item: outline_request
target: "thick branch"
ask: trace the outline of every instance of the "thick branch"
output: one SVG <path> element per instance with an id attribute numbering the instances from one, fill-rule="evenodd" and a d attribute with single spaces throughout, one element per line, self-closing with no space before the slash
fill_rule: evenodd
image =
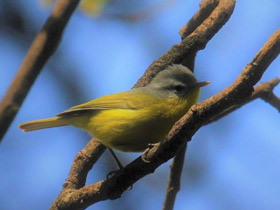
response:
<path id="1" fill-rule="evenodd" d="M 253 91 L 253 86 L 257 83 L 268 66 L 276 57 L 280 52 L 280 29 L 268 41 L 253 60 L 243 71 L 233 84 L 219 93 L 197 105 L 193 106 L 186 115 L 181 118 L 173 127 L 164 141 L 150 149 L 146 156 L 150 163 L 143 162 L 141 157 L 138 158 L 124 168 L 124 170 L 120 171 L 109 179 L 84 187 L 76 191 L 70 196 L 67 198 L 77 205 L 82 202 L 86 206 L 99 201 L 107 199 L 114 199 L 119 198 L 124 191 L 132 184 L 144 176 L 151 173 L 160 165 L 173 157 L 181 146 L 191 139 L 197 130 L 205 124 L 203 123 L 232 106 L 248 99 L 251 95 Z M 74 198 L 78 198 L 78 200 L 71 200 Z"/>
<path id="2" fill-rule="evenodd" d="M 56 4 L 50 16 L 34 40 L 15 77 L 8 90 L 4 96 L 0 105 L 0 141 L 2 139 L 21 106 L 22 103 L 34 82 L 46 62 L 49 58 L 55 51 L 61 39 L 63 31 L 70 17 L 74 11 L 78 4 L 80 0 L 59 0 Z"/>
<path id="3" fill-rule="evenodd" d="M 204 48 L 206 44 L 227 21 L 232 13 L 235 1 L 233 0 L 220 0 L 220 4 L 208 18 L 207 14 L 208 19 L 202 23 L 197 24 L 197 28 L 193 27 L 191 35 L 184 38 L 182 42 L 174 46 L 164 55 L 152 64 L 143 76 L 134 87 L 146 86 L 159 71 L 164 69 L 168 64 L 180 63 L 184 61 L 184 59 L 195 55 L 197 51 Z M 95 184 L 83 187 L 78 190 L 68 188 L 64 188 L 60 195 L 52 205 L 51 209 L 83 209 L 92 204 L 101 200 L 108 199 L 113 199 L 119 197 L 123 191 L 127 189 L 126 185 L 128 182 L 132 183 L 145 175 L 140 173 L 139 176 L 132 171 L 138 171 L 146 167 L 145 165 L 140 166 L 137 164 L 138 158 L 135 163 L 130 167 L 131 164 L 124 169 L 126 175 L 127 167 L 130 172 L 128 177 L 122 175 L 120 180 L 118 176 L 114 176 L 106 181 L 102 181 Z M 146 171 L 146 174 L 151 173 L 157 166 L 148 171 L 144 169 L 143 172 Z M 117 191 L 113 188 L 116 184 L 121 186 Z M 207 5 L 206 2 L 213 2 L 213 0 L 204 0 L 203 4 Z M 85 159 L 83 160 L 86 162 L 89 160 Z M 69 176 L 70 178 L 71 173 L 70 171 Z M 91 154 L 87 154 L 88 157 Z"/>

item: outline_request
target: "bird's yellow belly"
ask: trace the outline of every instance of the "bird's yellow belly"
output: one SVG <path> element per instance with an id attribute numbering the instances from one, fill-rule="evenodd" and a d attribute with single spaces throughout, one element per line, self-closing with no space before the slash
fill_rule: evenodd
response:
<path id="1" fill-rule="evenodd" d="M 139 152 L 145 150 L 148 146 L 148 144 L 156 143 L 164 139 L 164 138 L 170 130 L 173 125 L 189 108 L 186 103 L 181 103 L 181 107 L 175 106 L 176 110 L 167 102 L 168 106 L 159 105 L 160 108 L 144 109 L 137 110 L 129 109 L 122 109 L 104 110 L 92 116 L 89 120 L 86 130 L 108 147 L 114 149 L 126 152 Z"/>
<path id="2" fill-rule="evenodd" d="M 157 103 L 152 106 L 140 109 L 117 109 L 101 110 L 90 116 L 84 116 L 84 118 L 79 117 L 79 121 L 73 119 L 72 124 L 87 131 L 107 147 L 126 152 L 137 152 L 144 151 L 148 146 L 148 144 L 156 143 L 164 139 L 176 121 L 180 119 L 197 100 L 199 92 L 196 92 L 192 98 L 194 100 L 181 100 L 177 98 L 168 99 L 163 102 Z"/>
<path id="3" fill-rule="evenodd" d="M 158 116 L 151 117 L 148 110 L 140 110 L 118 109 L 113 110 L 106 110 L 102 111 L 91 118 L 89 124 L 88 131 L 105 145 L 108 147 L 122 151 L 132 152 L 137 152 L 142 151 L 147 147 L 149 143 L 156 143 L 162 140 L 167 133 L 170 129 L 172 125 L 170 122 L 166 122 L 166 118 L 165 120 L 164 117 Z"/>

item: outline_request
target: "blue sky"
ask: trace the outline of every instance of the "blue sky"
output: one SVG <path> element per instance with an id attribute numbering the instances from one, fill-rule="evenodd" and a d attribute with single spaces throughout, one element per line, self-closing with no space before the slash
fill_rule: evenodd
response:
<path id="1" fill-rule="evenodd" d="M 57 52 L 39 76 L 0 146 L 1 187 L 0 194 L 0 207 L 7 210 L 20 209 L 47 209 L 58 194 L 67 175 L 73 159 L 77 152 L 83 148 L 90 137 L 82 131 L 72 127 L 55 128 L 29 133 L 22 133 L 16 126 L 23 122 L 52 116 L 72 106 L 100 96 L 128 89 L 132 87 L 150 64 L 174 45 L 180 41 L 179 30 L 198 9 L 199 1 L 186 1 L 180 0 L 173 7 L 164 10 L 150 18 L 135 22 L 101 18 L 97 19 L 89 18 L 79 12 L 73 16 L 64 34 L 63 40 Z M 200 129 L 189 144 L 184 171 L 182 177 L 182 184 L 175 207 L 176 210 L 202 210 L 233 209 L 243 210 L 278 209 L 280 204 L 278 196 L 280 192 L 280 150 L 279 131 L 280 116 L 276 109 L 261 100 L 256 100 L 217 122 Z M 212 84 L 202 90 L 201 101 L 211 96 L 231 84 L 267 40 L 280 27 L 279 0 L 249 0 L 237 2 L 235 10 L 230 20 L 208 44 L 205 50 L 198 52 L 195 70 L 196 77 L 200 80 L 210 80 Z M 148 176 L 136 183 L 131 191 L 125 192 L 120 200 L 101 202 L 87 209 L 116 209 L 116 206 L 126 209 L 160 209 L 163 201 L 170 162 L 159 167 L 155 173 Z M 3 96 L 28 50 L 1 30 L 0 37 L 0 96 Z M 31 26 L 39 29 L 51 10 L 41 8 L 36 0 L 19 2 L 19 8 L 24 12 Z M 115 169 L 115 165 L 107 151 L 88 176 L 87 184 L 104 178 L 108 172 Z M 278 57 L 268 69 L 261 81 L 267 81 L 279 76 L 280 61 Z M 118 153 L 124 163 L 129 163 L 140 154 Z M 276 87 L 275 93 L 280 95 L 280 88 Z"/>

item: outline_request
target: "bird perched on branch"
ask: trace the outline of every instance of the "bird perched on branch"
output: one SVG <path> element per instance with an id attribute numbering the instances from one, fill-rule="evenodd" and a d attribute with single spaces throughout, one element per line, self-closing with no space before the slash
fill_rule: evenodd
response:
<path id="1" fill-rule="evenodd" d="M 198 82 L 193 73 L 186 67 L 178 64 L 176 65 L 171 65 L 157 74 L 147 86 L 133 89 L 126 91 L 101 97 L 80 105 L 75 106 L 51 118 L 37 120 L 24 123 L 18 126 L 25 132 L 53 127 L 71 125 L 87 131 L 96 138 L 103 144 L 109 148 L 127 152 L 138 152 L 143 151 L 147 148 L 149 144 L 153 144 L 163 140 L 172 127 L 175 122 L 180 119 L 199 98 L 200 88 L 210 83 L 208 82 Z"/>

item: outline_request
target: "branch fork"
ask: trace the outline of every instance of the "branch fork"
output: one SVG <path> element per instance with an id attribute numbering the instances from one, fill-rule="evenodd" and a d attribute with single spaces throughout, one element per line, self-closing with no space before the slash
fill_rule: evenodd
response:
<path id="1" fill-rule="evenodd" d="M 97 202 L 109 199 L 117 199 L 134 183 L 143 177 L 153 172 L 163 163 L 174 157 L 171 169 L 171 173 L 167 188 L 166 196 L 163 209 L 168 210 L 173 209 L 176 195 L 180 188 L 180 178 L 184 160 L 187 143 L 201 127 L 219 119 L 246 104 L 260 97 L 280 112 L 280 98 L 273 93 L 273 89 L 279 84 L 279 77 L 254 87 L 261 78 L 267 68 L 280 52 L 280 30 L 277 30 L 271 37 L 250 63 L 245 67 L 235 82 L 224 90 L 199 104 L 193 106 L 173 127 L 165 139 L 150 149 L 146 154 L 147 162 L 143 161 L 140 156 L 110 178 L 85 186 L 87 174 L 106 149 L 97 139 L 91 139 L 84 149 L 77 154 L 74 160 L 68 176 L 61 192 L 52 205 L 50 209 L 54 210 L 61 209 L 69 210 L 83 209 Z M 0 140 L 5 133 L 21 105 L 30 88 L 46 62 L 56 49 L 62 36 L 63 31 L 71 15 L 79 3 L 79 0 L 58 0 L 51 15 L 31 46 L 14 80 L 0 105 L 0 121 L 2 126 L 0 130 Z M 180 31 L 182 41 L 174 46 L 150 66 L 134 87 L 142 87 L 148 84 L 156 74 L 171 64 L 182 64 L 193 70 L 196 53 L 205 47 L 208 42 L 221 28 L 229 20 L 235 5 L 235 0 L 203 0 L 200 5 L 200 9 L 193 17 Z"/>

